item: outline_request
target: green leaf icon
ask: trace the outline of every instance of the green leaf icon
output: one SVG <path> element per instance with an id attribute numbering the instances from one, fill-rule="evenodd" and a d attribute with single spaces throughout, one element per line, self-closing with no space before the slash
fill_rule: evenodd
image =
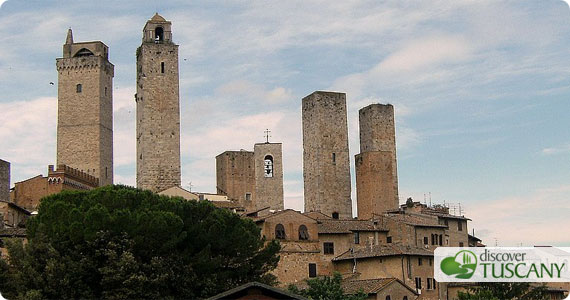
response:
<path id="1" fill-rule="evenodd" d="M 454 256 L 443 259 L 440 265 L 441 270 L 447 275 L 456 275 L 455 278 L 468 279 L 472 277 L 476 268 L 477 264 L 477 259 L 476 255 L 472 252 L 467 250 L 461 250 Z"/>

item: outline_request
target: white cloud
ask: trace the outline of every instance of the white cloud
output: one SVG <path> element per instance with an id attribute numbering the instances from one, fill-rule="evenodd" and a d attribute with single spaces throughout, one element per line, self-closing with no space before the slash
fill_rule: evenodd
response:
<path id="1" fill-rule="evenodd" d="M 562 145 L 555 147 L 550 147 L 542 149 L 541 153 L 545 155 L 554 155 L 559 154 L 566 153 L 570 152 L 570 143 L 568 144 Z"/>

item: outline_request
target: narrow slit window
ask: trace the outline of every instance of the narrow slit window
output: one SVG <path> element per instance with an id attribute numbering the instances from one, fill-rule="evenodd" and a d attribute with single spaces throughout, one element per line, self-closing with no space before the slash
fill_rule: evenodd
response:
<path id="1" fill-rule="evenodd" d="M 82 84 L 77 84 L 76 87 L 76 91 L 77 93 L 81 93 L 82 91 Z"/>
<path id="2" fill-rule="evenodd" d="M 333 164 L 336 163 L 336 153 L 332 153 L 332 160 Z"/>
<path id="3" fill-rule="evenodd" d="M 161 73 L 165 73 L 165 63 L 163 62 L 161 62 Z"/>

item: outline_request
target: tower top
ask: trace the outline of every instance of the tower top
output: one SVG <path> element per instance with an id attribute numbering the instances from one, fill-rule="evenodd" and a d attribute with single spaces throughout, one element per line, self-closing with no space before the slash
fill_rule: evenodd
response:
<path id="1" fill-rule="evenodd" d="M 143 30 L 143 43 L 153 43 L 160 44 L 167 43 L 171 45 L 172 41 L 171 22 L 166 20 L 166 19 L 157 13 L 147 22 Z"/>
<path id="2" fill-rule="evenodd" d="M 73 44 L 73 37 L 72 30 L 73 29 L 69 28 L 67 33 L 66 42 L 65 44 Z"/>
<path id="3" fill-rule="evenodd" d="M 72 58 L 79 57 L 94 56 L 101 57 L 108 60 L 108 46 L 101 41 L 79 42 L 74 42 L 72 29 L 70 27 L 67 32 L 65 44 L 63 46 L 63 58 Z"/>

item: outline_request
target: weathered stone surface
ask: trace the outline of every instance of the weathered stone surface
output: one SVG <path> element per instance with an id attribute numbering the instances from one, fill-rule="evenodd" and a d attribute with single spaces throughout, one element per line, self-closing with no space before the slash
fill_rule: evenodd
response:
<path id="1" fill-rule="evenodd" d="M 143 42 L 137 51 L 137 92 L 135 96 L 137 104 L 137 187 L 157 192 L 176 186 L 181 186 L 180 143 L 179 77 L 178 60 L 178 46 L 172 42 L 171 23 L 154 18 L 146 23 L 144 30 Z M 160 40 L 155 39 L 160 33 Z"/>
<path id="2" fill-rule="evenodd" d="M 280 210 L 284 209 L 283 178 L 282 147 L 282 143 L 259 143 L 254 145 L 255 175 L 255 205 L 257 209 L 268 207 L 273 210 Z M 272 167 L 272 176 L 266 175 L 265 163 L 265 159 L 271 157 Z"/>
<path id="3" fill-rule="evenodd" d="M 63 47 L 63 58 L 58 58 L 56 64 L 58 72 L 58 115 L 57 138 L 57 165 L 63 164 L 97 177 L 101 186 L 113 183 L 113 126 L 112 103 L 112 79 L 114 75 L 114 67 L 108 60 L 108 47 L 100 41 L 79 43 L 74 43 L 69 30 L 67 42 Z"/>
<path id="4" fill-rule="evenodd" d="M 0 201 L 9 201 L 10 185 L 10 163 L 6 161 L 0 159 Z"/>
<path id="5" fill-rule="evenodd" d="M 346 100 L 346 94 L 341 93 L 317 91 L 302 99 L 303 147 L 303 162 L 305 211 L 319 211 L 329 216 L 337 212 L 340 218 L 352 218 L 351 190 L 347 119 Z"/>
<path id="6" fill-rule="evenodd" d="M 216 184 L 217 194 L 226 195 L 228 199 L 236 201 L 248 210 L 255 210 L 255 205 L 253 200 L 255 196 L 255 181 L 254 152 L 246 151 L 226 151 L 216 156 Z M 246 197 L 246 194 L 251 195 Z"/>

